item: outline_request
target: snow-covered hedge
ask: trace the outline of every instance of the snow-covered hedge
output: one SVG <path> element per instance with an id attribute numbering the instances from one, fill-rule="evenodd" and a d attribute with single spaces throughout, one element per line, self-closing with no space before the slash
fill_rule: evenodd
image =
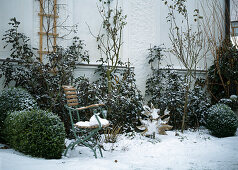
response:
<path id="1" fill-rule="evenodd" d="M 206 123 L 207 128 L 209 129 L 214 136 L 220 137 L 224 137 L 231 136 L 235 135 L 238 125 L 238 121 L 237 117 L 230 107 L 224 104 L 216 104 L 209 108 Z"/>
<path id="2" fill-rule="evenodd" d="M 28 154 L 35 157 L 41 157 L 49 159 L 54 158 L 61 158 L 62 153 L 64 149 L 64 143 L 66 134 L 65 133 L 65 129 L 63 124 L 58 117 L 51 112 L 35 109 L 37 110 L 15 111 L 8 115 L 5 121 L 5 126 L 4 133 L 7 142 L 10 146 L 19 151 L 23 153 Z"/>
<path id="3" fill-rule="evenodd" d="M 6 117 L 8 112 L 15 111 L 17 111 L 27 109 L 32 109 L 37 107 L 37 104 L 33 97 L 25 90 L 21 88 L 9 88 L 9 89 L 2 91 L 2 93 L 0 95 L 0 137 L 0 141 L 2 136 L 1 132 L 3 127 L 4 121 Z"/>

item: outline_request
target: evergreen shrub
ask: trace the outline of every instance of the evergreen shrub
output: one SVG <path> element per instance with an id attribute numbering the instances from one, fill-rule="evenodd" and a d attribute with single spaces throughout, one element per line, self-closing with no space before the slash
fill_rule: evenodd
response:
<path id="1" fill-rule="evenodd" d="M 217 103 L 220 99 L 227 98 L 228 98 L 232 95 L 238 95 L 238 49 L 233 45 L 229 38 L 229 39 L 226 39 L 222 42 L 221 46 L 217 48 L 216 55 L 216 59 L 214 60 L 214 64 L 209 67 L 208 72 L 208 86 L 209 90 L 212 94 L 213 103 Z"/>
<path id="2" fill-rule="evenodd" d="M 107 92 L 108 88 L 107 84 L 105 80 L 105 71 L 102 67 L 97 70 L 97 73 L 100 73 L 99 78 L 97 81 L 90 83 L 88 79 L 84 77 L 78 78 L 75 83 L 79 93 L 79 103 L 85 106 L 91 104 L 103 102 L 107 108 L 107 119 L 111 121 L 112 125 L 121 127 L 122 132 L 129 132 L 134 131 L 139 121 L 141 111 L 143 110 L 143 98 L 135 83 L 134 73 L 133 68 L 127 67 L 113 74 L 116 77 L 118 77 L 118 82 L 113 84 L 111 93 L 110 94 Z"/>
<path id="3" fill-rule="evenodd" d="M 1 94 L 0 95 L 0 137 L 1 135 L 0 140 L 2 140 L 2 136 L 1 132 L 3 128 L 5 118 L 6 118 L 8 112 L 11 111 L 18 111 L 28 109 L 32 109 L 37 107 L 37 104 L 33 97 L 25 90 L 21 88 L 10 88 L 6 90 L 3 90 Z"/>
<path id="4" fill-rule="evenodd" d="M 64 149 L 64 143 L 66 134 L 65 133 L 65 129 L 63 124 L 60 120 L 58 116 L 54 115 L 52 112 L 35 109 L 36 110 L 15 111 L 8 115 L 5 121 L 5 128 L 4 130 L 5 138 L 8 144 L 15 149 L 23 153 L 36 157 L 40 157 L 48 159 L 56 158 L 61 158 L 62 153 Z"/>
<path id="5" fill-rule="evenodd" d="M 64 101 L 62 100 L 64 92 L 63 93 L 62 85 L 67 85 L 71 84 L 74 79 L 74 71 L 76 68 L 77 64 L 84 62 L 85 63 L 89 63 L 89 58 L 88 51 L 84 49 L 85 45 L 84 42 L 77 37 L 74 37 L 71 45 L 67 47 L 55 46 L 53 52 L 45 56 L 44 62 L 43 63 L 36 53 L 36 49 L 32 48 L 29 43 L 30 41 L 29 37 L 19 31 L 20 23 L 16 18 L 11 18 L 9 24 L 10 28 L 6 30 L 2 40 L 5 42 L 4 48 L 7 47 L 10 49 L 10 56 L 0 64 L 0 78 L 4 77 L 4 85 L 8 87 L 11 82 L 15 82 L 15 87 L 21 87 L 27 90 L 35 99 L 39 107 L 44 110 L 50 110 L 57 114 L 61 119 L 64 123 L 68 133 L 71 126 L 67 112 L 64 106 Z M 50 44 L 49 48 L 52 46 Z"/>
<path id="6" fill-rule="evenodd" d="M 217 137 L 226 137 L 235 135 L 238 125 L 238 121 L 237 117 L 230 107 L 224 104 L 216 104 L 209 108 L 207 117 L 206 121 L 206 125 L 213 135 Z"/>
<path id="7" fill-rule="evenodd" d="M 238 96 L 236 95 L 231 95 L 230 98 L 224 98 L 220 100 L 219 99 L 219 103 L 229 105 L 227 106 L 231 107 L 232 110 L 235 111 L 238 109 Z"/>
<path id="8" fill-rule="evenodd" d="M 186 88 L 185 77 L 180 73 L 178 71 L 174 71 L 170 65 L 167 69 L 160 69 L 161 60 L 163 59 L 163 47 L 155 46 L 149 49 L 148 64 L 152 64 L 151 65 L 152 74 L 147 78 L 146 83 L 146 96 L 148 100 L 148 105 L 153 104 L 156 108 L 160 108 L 162 110 L 161 114 L 167 108 L 170 112 L 170 119 L 169 124 L 173 126 L 174 129 L 180 129 L 182 125 L 183 116 L 184 112 L 185 98 Z M 201 78 L 197 78 L 194 84 L 191 88 L 188 93 L 188 99 L 187 114 L 185 122 L 185 128 L 197 128 L 205 123 L 204 119 L 208 108 L 210 107 L 210 101 L 205 90 L 204 86 L 204 82 Z"/>

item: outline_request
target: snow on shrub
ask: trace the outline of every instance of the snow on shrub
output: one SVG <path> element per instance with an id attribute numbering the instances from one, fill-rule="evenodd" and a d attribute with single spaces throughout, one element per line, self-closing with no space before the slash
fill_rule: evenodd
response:
<path id="1" fill-rule="evenodd" d="M 148 62 L 151 66 L 152 74 L 147 77 L 146 84 L 146 89 L 145 93 L 148 100 L 148 104 L 153 103 L 154 106 L 161 109 L 163 112 L 167 107 L 170 112 L 170 117 L 169 124 L 173 126 L 174 129 L 180 129 L 182 126 L 184 112 L 185 100 L 187 84 L 185 78 L 182 73 L 174 70 L 172 66 L 167 66 L 167 69 L 162 69 L 159 67 L 163 58 L 163 54 L 164 48 L 157 46 L 153 46 L 155 47 L 149 49 Z M 204 118 L 207 110 L 210 106 L 210 99 L 208 98 L 206 90 L 203 88 L 205 84 L 203 79 L 197 77 L 194 81 L 194 85 L 189 88 L 188 94 L 187 117 L 186 115 L 185 128 L 198 128 L 199 126 L 204 125 Z"/>
<path id="2" fill-rule="evenodd" d="M 1 139 L 2 135 L 1 132 L 3 128 L 4 121 L 7 115 L 7 112 L 13 111 L 17 111 L 27 109 L 32 109 L 37 107 L 37 104 L 33 97 L 25 90 L 21 88 L 9 88 L 9 89 L 2 91 L 2 93 L 0 95 L 0 137 L 1 135 L 0 140 L 3 140 Z"/>
<path id="3" fill-rule="evenodd" d="M 224 104 L 216 104 L 209 108 L 207 117 L 206 124 L 207 127 L 211 132 L 214 136 L 221 137 L 226 137 L 235 135 L 238 125 L 238 120 L 235 114 L 231 109 L 230 107 Z"/>
<path id="4" fill-rule="evenodd" d="M 75 82 L 76 86 L 78 90 L 79 102 L 82 106 L 86 106 L 90 104 L 98 103 L 102 101 L 108 109 L 107 119 L 110 120 L 113 125 L 121 127 L 122 132 L 129 132 L 134 131 L 139 120 L 140 113 L 143 109 L 143 98 L 135 83 L 135 75 L 133 70 L 129 66 L 117 74 L 120 77 L 122 77 L 116 85 L 114 85 L 112 90 L 109 95 L 108 90 L 107 84 L 105 80 L 106 79 L 105 75 L 105 71 L 103 67 L 100 67 L 97 72 L 101 75 L 97 81 L 90 83 L 88 79 L 84 77 L 79 77 Z"/>
<path id="5" fill-rule="evenodd" d="M 27 110 L 23 111 L 15 111 L 8 115 L 5 121 L 5 125 L 4 134 L 5 134 L 7 143 L 12 147 L 17 150 L 23 153 L 28 154 L 35 157 L 40 157 L 49 159 L 54 158 L 61 158 L 62 153 L 64 149 L 65 131 L 64 125 L 60 120 L 58 116 L 55 115 L 51 112 L 40 110 Z"/>
<path id="6" fill-rule="evenodd" d="M 237 108 L 238 110 L 238 96 L 236 95 L 231 95 L 230 98 L 224 98 L 220 100 L 219 99 L 219 103 L 228 105 L 230 108 L 231 106 L 231 108 L 234 112 Z"/>

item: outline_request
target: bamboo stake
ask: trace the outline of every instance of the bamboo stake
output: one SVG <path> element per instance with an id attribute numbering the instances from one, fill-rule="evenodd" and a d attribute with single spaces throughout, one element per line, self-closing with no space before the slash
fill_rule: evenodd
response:
<path id="1" fill-rule="evenodd" d="M 39 46 L 39 54 L 40 62 L 42 62 L 42 49 L 43 43 L 42 45 L 43 39 L 42 34 L 39 34 L 40 39 Z M 43 15 L 40 15 L 40 32 L 43 32 Z M 44 13 L 43 12 L 43 0 L 40 0 L 40 14 Z"/>
<path id="2" fill-rule="evenodd" d="M 57 4 L 57 0 L 54 0 L 54 16 L 53 29 L 53 33 L 56 34 L 57 34 L 56 22 L 57 14 L 57 10 L 56 6 Z M 55 49 L 56 45 L 56 36 L 54 36 L 53 39 L 54 39 L 53 46 L 53 51 L 55 52 L 56 47 Z"/>

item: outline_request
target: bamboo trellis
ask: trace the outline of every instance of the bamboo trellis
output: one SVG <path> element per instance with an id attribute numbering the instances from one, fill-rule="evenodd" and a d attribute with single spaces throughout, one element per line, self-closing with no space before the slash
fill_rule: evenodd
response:
<path id="1" fill-rule="evenodd" d="M 56 40 L 57 40 L 58 35 L 57 30 L 57 18 L 59 18 L 59 16 L 57 14 L 57 0 L 53 0 L 53 9 L 51 13 L 47 13 L 45 12 L 50 10 L 45 10 L 44 1 L 51 1 L 49 0 L 40 0 L 40 11 L 38 14 L 38 15 L 40 18 L 40 32 L 38 32 L 39 36 L 39 48 L 38 52 L 41 63 L 43 59 L 43 54 L 47 54 L 52 51 L 49 50 L 49 48 L 46 50 L 43 49 L 43 36 L 46 36 L 48 42 L 48 39 L 49 41 L 51 37 L 53 38 L 53 42 L 52 45 L 53 49 L 51 50 L 55 51 L 56 50 L 55 48 L 57 44 Z M 53 32 L 49 32 L 49 29 L 50 25 L 47 25 L 47 30 L 46 27 L 44 25 L 44 19 L 46 19 L 53 20 L 52 31 Z M 49 9 L 49 6 L 48 7 Z"/>

